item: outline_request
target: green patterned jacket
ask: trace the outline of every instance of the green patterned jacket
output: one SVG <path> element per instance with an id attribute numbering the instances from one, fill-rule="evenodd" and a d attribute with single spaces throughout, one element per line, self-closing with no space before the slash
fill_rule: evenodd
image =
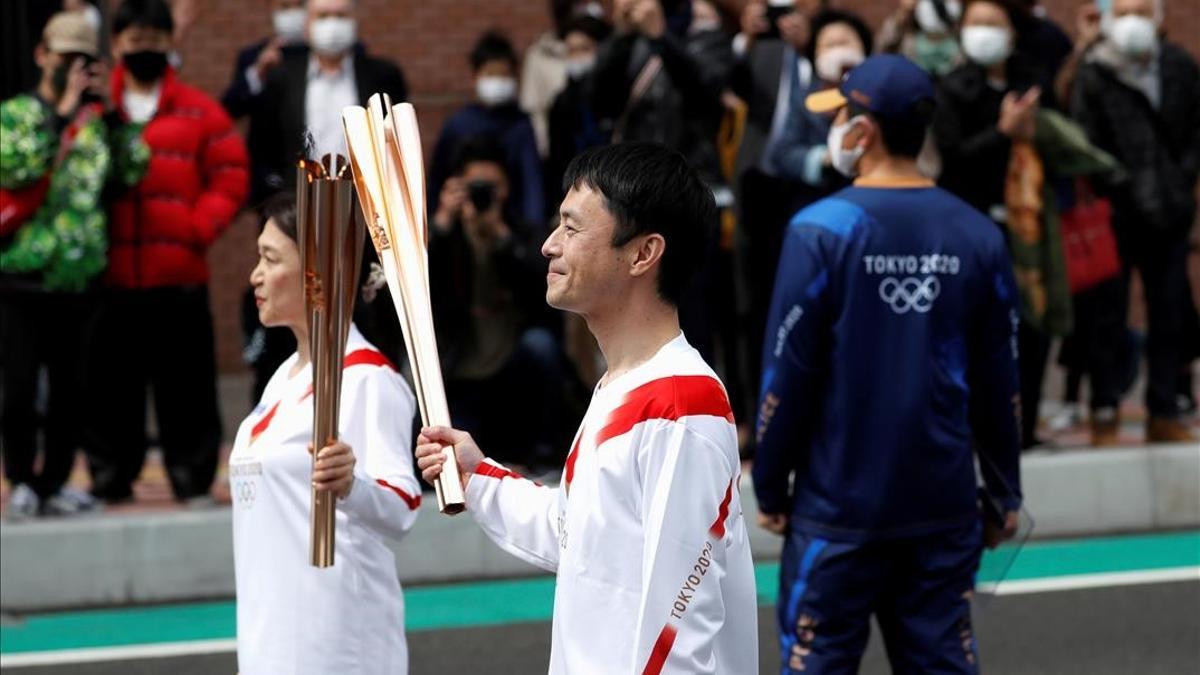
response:
<path id="1" fill-rule="evenodd" d="M 62 136 L 55 133 L 55 111 L 34 95 L 21 95 L 0 104 L 0 187 L 13 191 L 28 187 L 49 174 L 49 186 L 43 204 L 14 234 L 11 242 L 0 248 L 0 274 L 39 274 L 45 291 L 83 291 L 106 267 L 107 236 L 104 192 L 111 181 L 128 188 L 139 181 L 149 160 L 149 150 L 141 140 L 138 126 L 124 125 L 111 129 L 96 107 L 82 110 Z M 61 153 L 60 141 L 70 144 Z"/>

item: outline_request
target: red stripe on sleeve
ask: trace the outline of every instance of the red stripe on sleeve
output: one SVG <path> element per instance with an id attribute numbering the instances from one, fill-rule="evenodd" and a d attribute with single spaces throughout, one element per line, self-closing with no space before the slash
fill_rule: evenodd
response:
<path id="1" fill-rule="evenodd" d="M 475 470 L 475 474 L 498 479 L 508 478 L 523 479 L 522 475 L 504 468 L 498 467 L 486 462 L 481 462 Z"/>
<path id="2" fill-rule="evenodd" d="M 597 447 L 606 441 L 629 432 L 633 427 L 642 422 L 655 419 L 674 421 L 687 416 L 711 416 L 722 417 L 733 424 L 734 418 L 726 393 L 718 380 L 708 376 L 675 376 L 652 381 L 629 392 L 624 401 L 609 417 L 606 424 L 597 435 L 596 442 Z"/>
<path id="3" fill-rule="evenodd" d="M 415 510 L 421 505 L 421 495 L 419 494 L 414 496 L 409 494 L 404 490 L 389 483 L 382 479 L 377 479 L 376 483 L 381 486 L 392 491 L 404 501 L 410 510 Z"/>
<path id="4" fill-rule="evenodd" d="M 666 624 L 660 633 L 653 647 L 649 658 L 643 671 L 643 675 L 659 675 L 662 671 L 677 634 L 677 630 L 672 624 Z"/>
<path id="5" fill-rule="evenodd" d="M 723 538 L 726 531 L 725 522 L 729 514 L 729 508 L 732 498 L 733 479 L 731 479 L 719 508 L 717 517 L 709 531 L 712 536 L 719 540 Z"/>

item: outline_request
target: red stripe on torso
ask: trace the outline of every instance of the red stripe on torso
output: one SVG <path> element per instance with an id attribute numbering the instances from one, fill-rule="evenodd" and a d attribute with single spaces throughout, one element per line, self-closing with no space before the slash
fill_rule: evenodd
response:
<path id="1" fill-rule="evenodd" d="M 657 675 L 661 673 L 674 642 L 678 631 L 672 624 L 666 624 L 660 633 L 652 649 L 642 675 Z"/>
<path id="2" fill-rule="evenodd" d="M 254 442 L 258 436 L 266 430 L 269 426 L 278 409 L 280 401 L 276 401 L 263 417 L 255 424 L 251 431 L 251 435 L 250 442 Z"/>
<path id="3" fill-rule="evenodd" d="M 596 447 L 611 439 L 628 433 L 636 424 L 655 419 L 675 421 L 683 417 L 706 415 L 724 418 L 734 424 L 734 417 L 726 394 L 719 381 L 707 375 L 694 376 L 673 376 L 651 381 L 636 388 L 627 393 L 622 404 L 611 413 L 595 439 Z M 574 469 L 585 429 L 567 458 L 564 479 L 568 491 L 574 476 Z"/>
<path id="4" fill-rule="evenodd" d="M 657 419 L 673 421 L 689 416 L 717 416 L 734 423 L 732 411 L 724 389 L 715 378 L 702 376 L 674 376 L 652 381 L 634 389 L 627 394 L 623 403 L 611 413 L 605 425 L 596 436 L 595 443 L 597 447 L 605 442 L 628 432 L 639 423 Z"/>
<path id="5" fill-rule="evenodd" d="M 372 365 L 386 367 L 394 371 L 398 371 L 395 365 L 384 355 L 376 350 L 363 348 L 354 351 L 344 357 L 343 368 L 347 368 L 359 365 Z"/>
<path id="6" fill-rule="evenodd" d="M 723 538 L 726 532 L 725 521 L 729 514 L 729 509 L 733 494 L 733 485 L 735 479 L 731 479 L 719 508 L 717 518 L 710 527 L 709 532 L 714 538 L 719 540 Z"/>
<path id="7" fill-rule="evenodd" d="M 566 461 L 564 474 L 565 480 L 565 488 L 569 494 L 569 488 L 574 476 L 574 471 L 575 463 L 577 459 L 581 442 L 586 432 L 586 426 L 581 431 Z"/>
<path id="8" fill-rule="evenodd" d="M 343 362 L 343 369 L 361 365 L 372 365 L 382 367 L 387 367 L 394 371 L 398 370 L 383 354 L 375 350 L 366 348 L 356 350 L 347 355 Z M 253 443 L 259 435 L 267 430 L 279 408 L 281 401 L 276 401 L 267 412 L 254 426 L 251 431 L 250 443 Z M 297 402 L 302 402 L 313 394 L 313 386 L 311 382 Z"/>

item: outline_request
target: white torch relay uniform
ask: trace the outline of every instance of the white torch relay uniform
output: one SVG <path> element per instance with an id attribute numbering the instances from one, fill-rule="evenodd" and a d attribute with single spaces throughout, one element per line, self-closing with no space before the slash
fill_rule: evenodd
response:
<path id="1" fill-rule="evenodd" d="M 351 446 L 356 458 L 355 483 L 347 499 L 337 501 L 335 565 L 321 570 L 309 565 L 311 485 L 311 457 L 307 451 L 312 435 L 311 365 L 291 378 L 288 374 L 299 356 L 293 355 L 276 371 L 265 389 L 261 403 L 241 425 L 229 463 L 236 573 L 238 662 L 240 675 L 407 673 L 403 599 L 393 557 L 384 539 L 399 539 L 415 523 L 421 492 L 413 471 L 411 445 L 414 398 L 410 388 L 389 362 L 352 327 L 348 338 L 340 407 L 339 438 Z"/>
<path id="2" fill-rule="evenodd" d="M 509 553 L 557 574 L 550 673 L 708 673 L 727 675 L 758 673 L 756 592 L 748 536 L 738 497 L 739 459 L 736 429 L 724 387 L 682 334 L 645 363 L 596 390 L 567 462 L 559 488 L 542 487 L 487 459 L 467 483 L 467 506 L 488 536 Z"/>

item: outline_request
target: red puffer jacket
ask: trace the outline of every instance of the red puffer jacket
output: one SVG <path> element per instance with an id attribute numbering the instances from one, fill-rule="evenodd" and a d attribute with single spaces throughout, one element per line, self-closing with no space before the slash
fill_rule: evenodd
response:
<path id="1" fill-rule="evenodd" d="M 109 286 L 120 288 L 148 288 L 202 284 L 208 282 L 207 249 L 228 226 L 246 198 L 248 187 L 248 160 L 245 145 L 222 107 L 206 94 L 179 81 L 173 70 L 168 69 L 163 80 L 157 112 L 143 129 L 142 137 L 152 152 L 147 172 L 138 185 L 117 198 L 111 210 L 109 264 L 105 280 Z M 125 70 L 118 64 L 112 72 L 112 102 L 121 106 Z"/>

